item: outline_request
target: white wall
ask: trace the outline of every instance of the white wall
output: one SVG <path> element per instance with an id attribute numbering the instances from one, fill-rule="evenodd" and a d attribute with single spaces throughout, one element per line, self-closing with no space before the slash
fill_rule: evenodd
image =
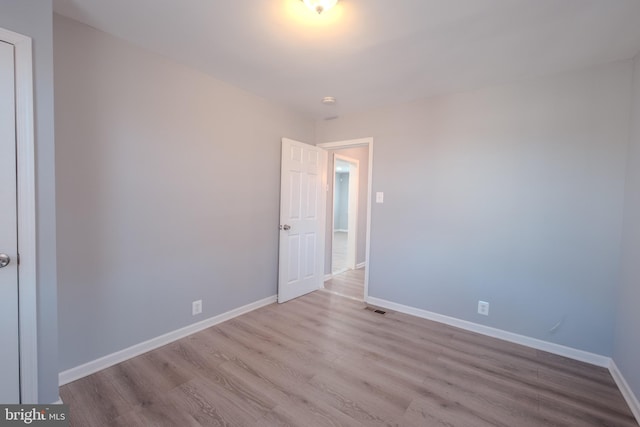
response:
<path id="1" fill-rule="evenodd" d="M 52 403 L 58 400 L 58 356 L 56 285 L 56 229 L 55 206 L 54 116 L 52 22 L 52 7 L 51 0 L 1 0 L 0 5 L 0 27 L 31 37 L 33 44 L 35 130 L 37 222 L 37 246 L 38 258 L 37 265 L 38 327 L 38 377 L 39 401 L 44 404 Z"/>
<path id="2" fill-rule="evenodd" d="M 58 247 L 61 371 L 223 312 L 276 294 L 279 214 L 280 138 L 284 136 L 304 141 L 313 140 L 313 121 L 186 67 L 65 18 L 56 16 L 54 22 L 58 207 Z M 191 301 L 202 298 L 204 309 L 202 316 L 191 317 Z"/>
<path id="3" fill-rule="evenodd" d="M 376 147 L 374 163 L 373 191 L 385 191 L 385 204 L 373 204 L 369 291 L 371 296 L 608 356 L 612 351 L 620 252 L 631 77 L 631 63 L 621 62 L 588 70 L 420 101 L 316 123 L 316 143 L 373 136 Z M 476 313 L 478 299 L 489 301 L 492 309 L 488 318 Z M 554 335 L 549 330 L 558 322 L 563 322 Z"/>
<path id="4" fill-rule="evenodd" d="M 640 311 L 639 307 L 640 301 L 640 56 L 636 58 L 632 92 L 633 96 L 630 141 L 628 158 L 623 237 L 622 270 L 621 285 L 618 296 L 617 325 L 613 358 L 636 396 L 640 398 Z"/>

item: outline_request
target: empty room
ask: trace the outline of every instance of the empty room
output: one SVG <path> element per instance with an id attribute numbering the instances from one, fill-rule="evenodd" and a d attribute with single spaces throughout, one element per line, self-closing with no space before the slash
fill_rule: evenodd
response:
<path id="1" fill-rule="evenodd" d="M 26 423 L 27 414 L 48 414 L 72 426 L 564 426 L 640 426 L 640 0 L 0 0 L 0 213 L 0 423 Z"/>

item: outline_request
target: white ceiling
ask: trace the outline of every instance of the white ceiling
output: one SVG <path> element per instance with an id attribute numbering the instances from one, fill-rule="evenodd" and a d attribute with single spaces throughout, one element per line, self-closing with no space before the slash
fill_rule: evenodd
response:
<path id="1" fill-rule="evenodd" d="M 54 11 L 206 72 L 219 79 L 317 118 L 328 117 L 434 95 L 511 81 L 533 76 L 554 73 L 633 57 L 640 49 L 640 0 L 340 0 L 336 8 L 318 17 L 299 0 L 54 0 Z M 337 104 L 325 107 L 320 101 L 325 96 L 336 96 Z"/>

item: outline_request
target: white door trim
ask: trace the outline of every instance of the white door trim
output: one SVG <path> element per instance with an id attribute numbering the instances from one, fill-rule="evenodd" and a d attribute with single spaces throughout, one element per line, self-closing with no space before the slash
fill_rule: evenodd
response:
<path id="1" fill-rule="evenodd" d="M 36 236 L 35 147 L 32 52 L 32 38 L 0 28 L 0 40 L 14 45 L 15 59 L 16 107 L 16 134 L 18 221 L 19 277 L 20 366 L 21 404 L 38 403 L 37 316 Z"/>
<path id="2" fill-rule="evenodd" d="M 365 263 L 365 271 L 364 294 L 365 302 L 369 295 L 369 280 L 370 270 L 369 266 L 371 237 L 371 218 L 372 196 L 373 159 L 373 137 L 367 137 L 358 139 L 320 143 L 315 144 L 319 147 L 329 150 L 358 147 L 359 146 L 368 146 L 369 150 L 368 163 L 368 187 L 367 192 L 368 196 L 367 211 L 366 238 Z"/>

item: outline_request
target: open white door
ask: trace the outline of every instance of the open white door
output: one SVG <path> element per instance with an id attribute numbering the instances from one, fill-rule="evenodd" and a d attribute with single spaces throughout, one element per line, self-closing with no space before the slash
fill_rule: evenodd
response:
<path id="1" fill-rule="evenodd" d="M 14 53 L 14 46 L 0 40 L 0 183 L 0 255 L 0 343 L 0 404 L 20 404 L 19 328 L 18 271 L 17 254 L 18 248 L 16 190 L 16 149 Z"/>
<path id="2" fill-rule="evenodd" d="M 278 302 L 282 303 L 320 288 L 323 282 L 324 267 L 325 215 L 326 208 L 325 203 L 327 160 L 327 152 L 321 148 L 289 139 L 282 138 L 280 225 L 279 275 L 278 284 Z"/>

